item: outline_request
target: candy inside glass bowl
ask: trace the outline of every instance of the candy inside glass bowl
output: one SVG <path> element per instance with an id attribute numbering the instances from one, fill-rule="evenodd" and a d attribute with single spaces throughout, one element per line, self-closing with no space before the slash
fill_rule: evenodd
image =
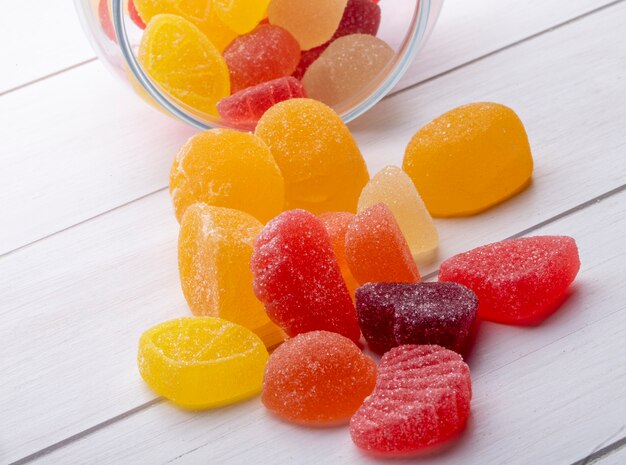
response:
<path id="1" fill-rule="evenodd" d="M 221 8 L 216 4 L 241 6 L 245 1 L 224 2 L 220 0 L 143 0 L 74 0 L 78 14 L 86 34 L 101 61 L 147 102 L 158 109 L 197 128 L 228 127 L 245 130 L 254 129 L 254 122 L 220 116 L 213 105 L 243 87 L 232 66 L 232 55 L 244 47 L 253 60 L 260 56 L 258 44 L 250 49 L 247 37 L 260 31 L 291 29 L 292 40 L 301 50 L 300 60 L 291 80 L 281 74 L 281 79 L 289 82 L 288 95 L 298 96 L 295 87 L 302 88 L 308 97 L 316 98 L 333 107 L 346 123 L 361 115 L 387 94 L 404 74 L 415 55 L 424 44 L 439 15 L 443 0 L 379 0 L 380 22 L 375 35 L 350 33 L 337 38 L 353 0 L 348 0 L 344 15 L 331 39 L 317 46 L 326 36 L 310 37 L 302 26 L 289 24 L 281 16 L 292 3 L 304 15 L 312 4 L 307 0 L 252 0 L 252 2 L 269 3 L 269 8 L 236 32 L 230 27 L 252 10 L 246 9 L 227 11 L 232 17 L 224 16 L 222 10 L 219 17 L 228 19 L 226 44 L 215 39 L 215 28 L 201 30 L 206 15 L 213 15 Z M 201 63 L 206 77 L 195 79 L 219 96 L 202 108 L 187 96 L 190 92 L 178 83 L 182 75 L 183 81 L 195 73 L 173 65 L 168 72 L 176 73 L 177 93 L 168 86 L 171 76 L 159 75 L 149 68 L 153 60 L 146 59 L 146 50 L 159 59 L 169 54 L 175 58 L 198 50 L 195 63 Z M 169 41 L 163 39 L 162 30 L 172 30 L 171 21 L 182 26 L 189 44 L 176 49 L 180 35 Z M 254 98 L 266 91 L 253 86 L 243 90 Z M 148 17 L 146 3 L 157 13 L 165 7 L 164 14 Z M 301 67 L 308 57 L 312 64 L 307 69 Z M 246 107 L 250 98 L 247 94 L 243 101 Z M 193 11 L 188 15 L 175 13 L 183 11 Z M 203 36 L 212 36 L 207 42 Z M 243 85 L 256 85 L 254 81 Z"/>

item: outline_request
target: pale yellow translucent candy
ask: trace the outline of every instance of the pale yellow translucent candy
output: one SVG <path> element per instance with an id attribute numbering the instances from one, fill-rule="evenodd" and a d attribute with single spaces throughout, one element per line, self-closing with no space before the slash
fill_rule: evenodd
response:
<path id="1" fill-rule="evenodd" d="M 182 290 L 192 312 L 197 316 L 213 316 L 222 318 L 244 326 L 253 331 L 263 340 L 267 347 L 272 347 L 281 342 L 285 336 L 281 330 L 271 322 L 264 309 L 263 305 L 254 295 L 252 274 L 249 263 L 253 250 L 254 241 L 263 228 L 263 224 L 252 216 L 242 211 L 198 203 L 187 208 L 183 217 L 179 234 L 178 249 L 179 270 Z"/>
<path id="2" fill-rule="evenodd" d="M 184 18 L 198 27 L 221 53 L 238 34 L 230 28 L 218 17 L 217 12 L 212 0 L 134 0 L 135 6 L 142 20 L 147 24 L 155 16 L 159 14 L 173 14 Z"/>
<path id="3" fill-rule="evenodd" d="M 434 258 L 439 241 L 438 234 L 432 219 L 409 176 L 400 168 L 393 166 L 388 166 L 375 175 L 365 187 L 360 196 L 358 203 L 358 211 L 360 212 L 376 204 L 383 203 L 387 205 L 392 212 L 406 239 L 414 259 L 421 262 Z"/>
<path id="4" fill-rule="evenodd" d="M 271 24 L 282 27 L 292 34 L 299 43 L 302 50 L 308 50 L 325 43 L 332 38 L 333 34 L 337 31 L 347 4 L 347 0 L 314 0 L 310 1 L 292 0 L 272 0 L 268 9 L 268 17 Z"/>
<path id="5" fill-rule="evenodd" d="M 213 0 L 213 4 L 217 14 L 221 20 L 233 30 L 240 34 L 244 34 L 249 32 L 257 26 L 266 15 L 267 10 L 270 0 Z"/>
<path id="6" fill-rule="evenodd" d="M 374 86 L 383 71 L 394 55 L 393 49 L 383 41 L 375 36 L 364 34 L 353 34 L 336 39 L 307 70 L 302 80 L 308 97 L 321 101 L 330 106 L 335 106 L 343 102 L 347 102 L 353 98 L 360 98 L 360 93 L 368 90 L 368 86 Z"/>

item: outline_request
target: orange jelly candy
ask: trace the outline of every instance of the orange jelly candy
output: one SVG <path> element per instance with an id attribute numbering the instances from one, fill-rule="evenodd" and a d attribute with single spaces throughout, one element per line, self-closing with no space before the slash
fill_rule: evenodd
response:
<path id="1" fill-rule="evenodd" d="M 404 236 L 390 209 L 386 205 L 381 203 L 373 206 L 357 214 L 349 226 L 346 235 L 345 253 L 352 274 L 361 285 L 370 282 L 419 282 L 421 278 L 417 267 L 412 257 L 411 252 Z"/>
<path id="2" fill-rule="evenodd" d="M 351 340 L 336 333 L 323 331 L 314 331 L 300 334 L 284 343 L 272 354 L 266 367 L 261 399 L 266 408 L 282 419 L 294 423 L 320 426 L 347 422 L 362 404 L 365 398 L 373 391 L 376 381 L 376 365 L 370 357 L 365 356 Z"/>
<path id="3" fill-rule="evenodd" d="M 347 287 L 354 300 L 355 289 L 360 286 L 353 276 L 348 265 L 345 254 L 345 237 L 349 225 L 355 217 L 354 213 L 344 212 L 329 212 L 319 215 L 319 219 L 321 220 L 329 234 L 338 264 Z"/>

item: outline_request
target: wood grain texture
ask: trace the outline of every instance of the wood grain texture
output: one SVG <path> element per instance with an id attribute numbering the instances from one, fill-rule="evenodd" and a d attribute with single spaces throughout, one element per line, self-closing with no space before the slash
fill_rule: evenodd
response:
<path id="1" fill-rule="evenodd" d="M 0 259 L 0 293 L 3 297 L 0 313 L 6 322 L 0 329 L 4 345 L 0 365 L 6 381 L 0 386 L 0 411 L 5 412 L 6 426 L 0 432 L 0 443 L 13 445 L 5 454 L 7 460 L 17 459 L 132 409 L 153 398 L 136 374 L 134 363 L 138 335 L 156 322 L 188 313 L 178 286 L 175 247 L 177 228 L 166 192 L 159 192 L 6 256 Z M 419 113 L 432 115 L 472 93 L 486 93 L 491 85 L 501 101 L 513 99 L 528 122 L 537 165 L 534 185 L 518 197 L 496 209 L 471 219 L 438 221 L 442 239 L 441 258 L 490 241 L 501 239 L 533 226 L 606 191 L 624 181 L 623 138 L 614 136 L 624 124 L 624 113 L 606 105 L 606 101 L 619 102 L 620 55 L 596 61 L 592 58 L 606 52 L 605 43 L 613 38 L 612 26 L 623 23 L 626 7 L 618 6 L 597 14 L 387 101 L 355 125 L 370 161 L 381 163 L 379 155 L 396 162 L 415 127 L 407 115 L 419 108 Z M 578 50 L 579 58 L 572 60 L 570 42 L 580 36 L 589 37 Z M 563 76 L 570 78 L 573 95 L 560 86 Z M 391 118 L 399 123 L 395 126 L 378 124 Z M 480 83 L 492 77 L 498 78 L 479 87 Z M 606 73 L 597 77 L 590 69 Z M 593 98 L 586 96 L 593 84 Z M 533 95 L 525 101 L 517 95 Z M 589 124 L 591 111 L 597 120 Z M 405 101 L 402 110 L 396 100 Z"/>
<path id="2" fill-rule="evenodd" d="M 0 163 L 12 169 L 0 170 L 0 185 L 4 186 L 0 207 L 0 216 L 12 227 L 0 228 L 0 254 L 7 252 L 146 195 L 166 186 L 169 166 L 176 150 L 192 132 L 151 109 L 142 101 L 132 96 L 104 70 L 100 63 L 90 63 L 0 98 L 0 124 L 4 129 L 3 149 L 0 153 Z M 522 2 L 515 0 L 446 0 L 439 24 L 426 48 L 408 72 L 399 89 L 450 69 L 607 4 L 607 0 L 563 0 L 548 2 L 537 0 Z M 73 11 L 68 11 L 70 2 L 66 0 L 60 8 L 49 7 L 49 23 L 65 25 L 60 31 L 60 39 L 50 30 L 51 41 L 44 34 L 37 39 L 60 47 L 71 36 L 74 43 L 86 45 Z M 426 105 L 430 104 L 420 101 L 403 106 L 402 120 L 411 124 L 411 132 L 445 106 L 439 106 L 418 115 L 413 104 Z M 27 57 L 38 57 L 37 43 L 26 42 L 22 51 L 0 52 L 13 54 L 6 60 L 19 60 L 18 69 L 23 69 Z M 398 161 L 407 139 L 398 139 L 396 146 L 389 146 L 390 156 L 372 158 L 372 168 L 378 167 L 376 160 Z M 370 122 L 366 131 L 375 138 L 380 138 L 380 121 Z M 11 3 L 12 7 L 33 10 L 32 1 Z M 482 75 L 480 89 L 486 91 L 492 88 L 486 75 Z M 451 93 L 459 99 L 470 86 L 461 86 Z M 28 78 L 17 73 L 15 79 L 21 82 Z M 428 98 L 431 86 L 419 94 Z M 68 57 L 73 54 L 72 47 L 66 47 Z M 532 60 L 525 58 L 527 66 L 533 66 Z M 28 15 L 25 11 L 16 16 L 22 18 Z M 388 144 L 389 138 L 383 138 L 382 144 Z M 367 145 L 369 138 L 359 139 Z M 0 40 L 5 31 L 0 27 Z M 73 27 L 64 24 L 72 20 Z M 604 72 L 612 71 L 605 65 Z"/>
<path id="3" fill-rule="evenodd" d="M 473 411 L 467 433 L 449 448 L 433 456 L 420 458 L 419 463 L 436 465 L 469 464 L 522 464 L 535 463 L 568 464 L 587 454 L 625 424 L 626 403 L 622 387 L 626 381 L 626 353 L 621 349 L 626 332 L 626 285 L 620 275 L 626 255 L 620 245 L 626 230 L 626 212 L 622 207 L 626 191 L 595 206 L 582 210 L 538 230 L 532 234 L 569 234 L 576 238 L 580 249 L 582 265 L 581 272 L 568 299 L 558 312 L 538 327 L 522 328 L 483 323 L 473 352 L 468 359 L 472 372 L 474 390 Z M 103 463 L 175 463 L 179 464 L 212 463 L 382 463 L 360 454 L 352 444 L 346 428 L 320 429 L 300 428 L 280 422 L 265 412 L 258 398 L 239 405 L 201 413 L 183 412 L 166 403 L 155 405 L 43 457 L 42 463 L 84 463 L 96 458 Z M 393 463 L 415 463 L 415 459 Z M 614 233 L 605 234 L 608 227 Z"/>

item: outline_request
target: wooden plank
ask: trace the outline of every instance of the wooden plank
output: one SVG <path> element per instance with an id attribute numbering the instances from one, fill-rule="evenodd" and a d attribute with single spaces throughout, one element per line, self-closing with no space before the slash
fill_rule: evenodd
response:
<path id="1" fill-rule="evenodd" d="M 466 433 L 456 444 L 434 456 L 420 458 L 420 464 L 516 464 L 539 463 L 568 464 L 584 456 L 623 425 L 626 408 L 623 386 L 626 381 L 626 353 L 622 350 L 626 329 L 626 285 L 620 274 L 626 254 L 621 246 L 626 229 L 626 212 L 622 207 L 626 191 L 537 230 L 532 234 L 570 234 L 576 238 L 580 249 L 582 265 L 581 272 L 569 298 L 558 312 L 538 327 L 520 328 L 483 323 L 473 352 L 468 359 L 474 379 L 473 415 Z M 380 463 L 363 457 L 351 443 L 346 428 L 320 429 L 299 428 L 278 421 L 265 412 L 258 398 L 245 403 L 209 412 L 192 413 L 179 410 L 167 403 L 160 403 L 99 430 L 41 458 L 48 463 L 83 463 L 95 457 L 106 463 L 224 463 L 280 463 L 290 460 L 299 463 Z M 415 463 L 411 460 L 397 463 Z"/>
<path id="2" fill-rule="evenodd" d="M 0 4 L 3 13 L 0 17 L 0 40 L 3 45 L 0 49 L 0 61 L 2 68 L 0 75 L 0 94 L 14 88 L 90 59 L 94 58 L 94 53 L 84 36 L 71 0 L 22 0 L 18 1 L 2 0 Z"/>
<path id="3" fill-rule="evenodd" d="M 0 228 L 0 255 L 166 186 L 168 170 L 174 153 L 191 131 L 150 110 L 143 102 L 130 96 L 103 69 L 99 63 L 91 63 L 0 98 L 0 124 L 4 129 L 3 149 L 0 153 L 2 164 L 13 169 L 0 170 L 0 185 L 4 186 L 0 206 L 0 215 L 10 227 Z M 437 74 L 606 4 L 607 0 L 563 0 L 548 2 L 533 0 L 527 2 L 487 0 L 468 2 L 461 0 L 447 0 L 440 21 L 429 44 L 402 82 L 404 86 Z M 392 146 L 389 137 L 381 138 L 388 147 L 389 156 L 370 158 L 370 166 L 377 168 L 381 160 L 399 162 L 402 150 L 413 130 L 445 107 L 435 105 L 434 99 L 416 102 L 425 110 L 419 115 L 407 104 L 402 119 L 412 127 Z M 471 97 L 468 90 L 473 88 L 456 77 L 454 90 L 445 102 L 454 105 Z M 380 120 L 368 123 L 358 122 L 355 127 L 375 136 L 380 133 Z M 534 73 L 533 66 L 544 66 L 525 55 L 520 61 L 521 72 Z M 478 88 L 489 94 L 493 87 L 484 74 L 479 73 L 481 81 Z M 594 74 L 594 68 L 585 69 L 570 63 L 567 69 L 574 73 Z M 68 8 L 65 1 L 62 8 L 50 10 L 49 25 L 65 23 L 54 20 L 56 13 Z M 35 56 L 31 53 L 20 52 L 7 58 L 9 62 Z M 619 64 L 597 63 L 606 74 L 612 72 Z M 426 99 L 436 86 L 423 86 L 419 94 Z M 11 2 L 12 8 L 25 8 L 32 2 Z M 72 41 L 83 44 L 85 40 L 75 32 Z M 518 81 L 512 74 L 505 85 L 511 86 Z M 363 145 L 369 143 L 369 136 L 359 136 Z M 620 50 L 606 50 L 621 59 Z M 62 34 L 69 34 L 69 28 L 60 28 Z M 39 36 L 41 42 L 56 44 L 55 39 L 46 42 Z M 598 42 L 595 30 L 591 37 Z M 44 62 L 28 58 L 29 62 Z M 362 145 L 367 153 L 370 147 Z"/>
<path id="4" fill-rule="evenodd" d="M 624 465 L 626 462 L 626 437 L 623 437 L 619 442 L 619 446 L 609 452 L 605 455 L 603 455 L 596 460 L 592 461 L 587 461 L 586 463 L 576 464 L 574 465 Z M 620 433 L 623 434 L 626 430 L 626 428 L 622 426 Z"/>

